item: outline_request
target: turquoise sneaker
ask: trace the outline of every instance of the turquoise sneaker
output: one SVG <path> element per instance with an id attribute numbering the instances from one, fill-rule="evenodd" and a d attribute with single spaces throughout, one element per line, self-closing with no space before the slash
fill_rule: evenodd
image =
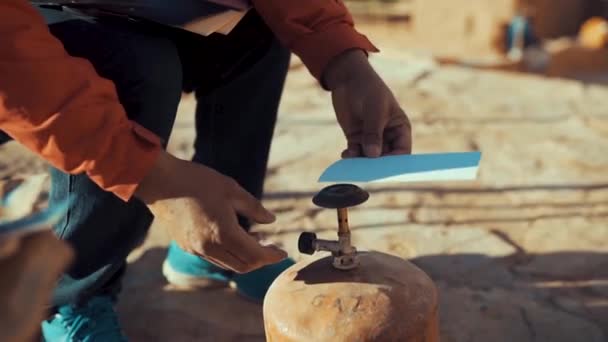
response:
<path id="1" fill-rule="evenodd" d="M 237 289 L 237 292 L 250 300 L 261 303 L 268 289 L 274 280 L 286 269 L 295 263 L 292 259 L 288 258 L 276 264 L 266 266 L 254 271 L 243 274 L 237 274 L 223 269 L 195 255 L 189 253 L 180 248 L 173 240 L 169 246 L 167 256 L 163 264 L 163 273 L 169 283 L 181 286 L 204 288 L 211 287 L 221 287 L 231 286 Z"/>
<path id="2" fill-rule="evenodd" d="M 116 312 L 114 311 L 113 302 L 109 297 L 103 297 L 94 297 L 85 305 L 80 307 L 66 306 L 59 307 L 58 312 L 50 319 L 42 323 L 42 333 L 43 341 L 50 342 L 65 342 L 69 341 L 90 342 L 127 342 L 128 340 L 121 331 Z"/>
<path id="3" fill-rule="evenodd" d="M 279 275 L 288 268 L 295 264 L 294 260 L 290 258 L 287 258 L 278 263 L 263 267 L 251 272 L 242 274 L 234 274 L 232 281 L 239 294 L 254 302 L 262 303 L 265 296 L 270 286 Z"/>
<path id="4" fill-rule="evenodd" d="M 163 274 L 169 283 L 181 286 L 203 288 L 228 286 L 231 279 L 232 273 L 213 264 L 196 255 L 190 254 L 179 247 L 175 241 L 171 241 L 169 246 L 167 255 L 162 268 Z"/>

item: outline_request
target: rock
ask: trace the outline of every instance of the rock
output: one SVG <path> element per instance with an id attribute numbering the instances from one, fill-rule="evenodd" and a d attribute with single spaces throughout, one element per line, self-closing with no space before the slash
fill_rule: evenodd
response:
<path id="1" fill-rule="evenodd" d="M 608 227 L 600 225 L 591 228 L 583 224 L 567 226 L 561 226 L 541 224 L 537 224 L 525 233 L 521 242 L 525 249 L 533 252 L 531 261 L 516 268 L 517 271 L 526 274 L 556 279 L 601 279 L 602 275 L 608 277 L 608 243 L 605 238 L 608 234 Z"/>
<path id="2" fill-rule="evenodd" d="M 441 331 L 442 341 L 451 342 L 475 342 L 480 341 L 507 342 L 516 341 L 520 342 L 545 341 L 562 342 L 581 341 L 598 342 L 605 341 L 602 331 L 594 324 L 582 318 L 534 301 L 516 292 L 494 289 L 490 291 L 479 291 L 462 288 L 447 288 L 441 287 L 440 292 Z"/>
<path id="3" fill-rule="evenodd" d="M 437 65 L 432 58 L 424 58 L 413 56 L 404 57 L 402 52 L 399 58 L 392 57 L 394 58 L 387 57 L 385 53 L 381 56 L 370 55 L 370 62 L 379 75 L 387 82 L 393 82 L 401 84 L 411 84 L 416 82 L 420 79 L 425 77 L 437 69 Z"/>

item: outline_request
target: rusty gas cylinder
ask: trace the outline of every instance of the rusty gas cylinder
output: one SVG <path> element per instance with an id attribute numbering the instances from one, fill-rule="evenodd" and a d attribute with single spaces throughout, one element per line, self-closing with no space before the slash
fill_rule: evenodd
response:
<path id="1" fill-rule="evenodd" d="M 331 256 L 298 262 L 280 275 L 272 284 L 265 298 L 263 312 L 267 342 L 323 342 L 327 341 L 346 342 L 391 341 L 414 342 L 434 342 L 439 340 L 438 323 L 438 297 L 436 288 L 432 281 L 423 271 L 404 259 L 380 252 L 359 252 L 351 245 L 346 208 L 363 203 L 369 195 L 356 186 L 340 184 L 323 189 L 313 200 L 317 205 L 338 210 L 338 241 L 319 240 L 312 233 L 302 233 L 299 243 L 300 252 L 312 254 L 316 251 L 330 251 Z"/>

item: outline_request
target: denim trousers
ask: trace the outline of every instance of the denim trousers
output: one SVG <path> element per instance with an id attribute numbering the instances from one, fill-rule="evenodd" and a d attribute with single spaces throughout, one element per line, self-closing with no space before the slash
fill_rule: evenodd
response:
<path id="1" fill-rule="evenodd" d="M 269 151 L 281 95 L 289 63 L 290 53 L 270 34 L 269 39 L 261 37 L 269 32 L 259 17 L 249 16 L 238 26 L 235 35 L 204 37 L 178 30 L 158 27 L 154 25 L 109 18 L 93 21 L 75 20 L 49 25 L 51 33 L 61 41 L 70 55 L 85 58 L 93 64 L 99 75 L 114 82 L 121 102 L 130 118 L 157 134 L 164 142 L 169 139 L 174 123 L 178 105 L 183 92 L 194 92 L 197 103 L 194 115 L 196 134 L 193 161 L 210 167 L 225 175 L 234 178 L 244 189 L 261 199 Z M 121 279 L 126 269 L 126 258 L 131 251 L 143 242 L 153 220 L 153 215 L 142 202 L 136 199 L 124 202 L 112 194 L 101 189 L 83 174 L 73 176 L 51 167 L 52 186 L 49 199 L 51 206 L 67 198 L 72 203 L 66 215 L 54 228 L 56 235 L 73 246 L 76 256 L 75 261 L 60 278 L 52 299 L 52 306 L 81 303 L 96 295 L 116 296 L 120 290 Z M 240 217 L 241 223 L 246 230 L 250 224 Z M 251 45 L 257 39 L 268 44 Z"/>

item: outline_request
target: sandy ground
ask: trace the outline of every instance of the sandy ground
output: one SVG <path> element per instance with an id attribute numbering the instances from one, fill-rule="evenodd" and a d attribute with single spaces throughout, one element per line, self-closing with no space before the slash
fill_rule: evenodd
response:
<path id="1" fill-rule="evenodd" d="M 385 46 L 382 54 L 371 59 L 397 95 L 413 122 L 415 153 L 480 150 L 483 154 L 479 177 L 476 182 L 370 186 L 371 200 L 351 212 L 355 246 L 386 252 L 410 259 L 431 275 L 440 288 L 442 341 L 485 341 L 608 341 L 608 144 L 608 86 L 524 75 L 438 66 L 425 57 L 410 55 L 399 46 Z M 258 228 L 280 243 L 297 259 L 301 258 L 295 243 L 300 231 L 314 231 L 323 237 L 334 237 L 335 213 L 314 208 L 310 198 L 323 187 L 315 181 L 324 168 L 337 159 L 345 141 L 334 119 L 330 100 L 296 60 L 289 76 L 272 151 L 265 204 L 279 215 L 277 224 Z M 228 289 L 197 291 L 175 289 L 165 284 L 160 269 L 169 239 L 162 226 L 154 225 L 144 246 L 132 253 L 119 308 L 128 335 L 135 341 L 264 341 L 261 307 L 241 299 Z M 0 148 L 0 180 L 41 172 L 44 165 L 13 143 Z M 193 99 L 185 97 L 170 144 L 170 151 L 183 158 L 190 157 L 193 137 Z"/>

